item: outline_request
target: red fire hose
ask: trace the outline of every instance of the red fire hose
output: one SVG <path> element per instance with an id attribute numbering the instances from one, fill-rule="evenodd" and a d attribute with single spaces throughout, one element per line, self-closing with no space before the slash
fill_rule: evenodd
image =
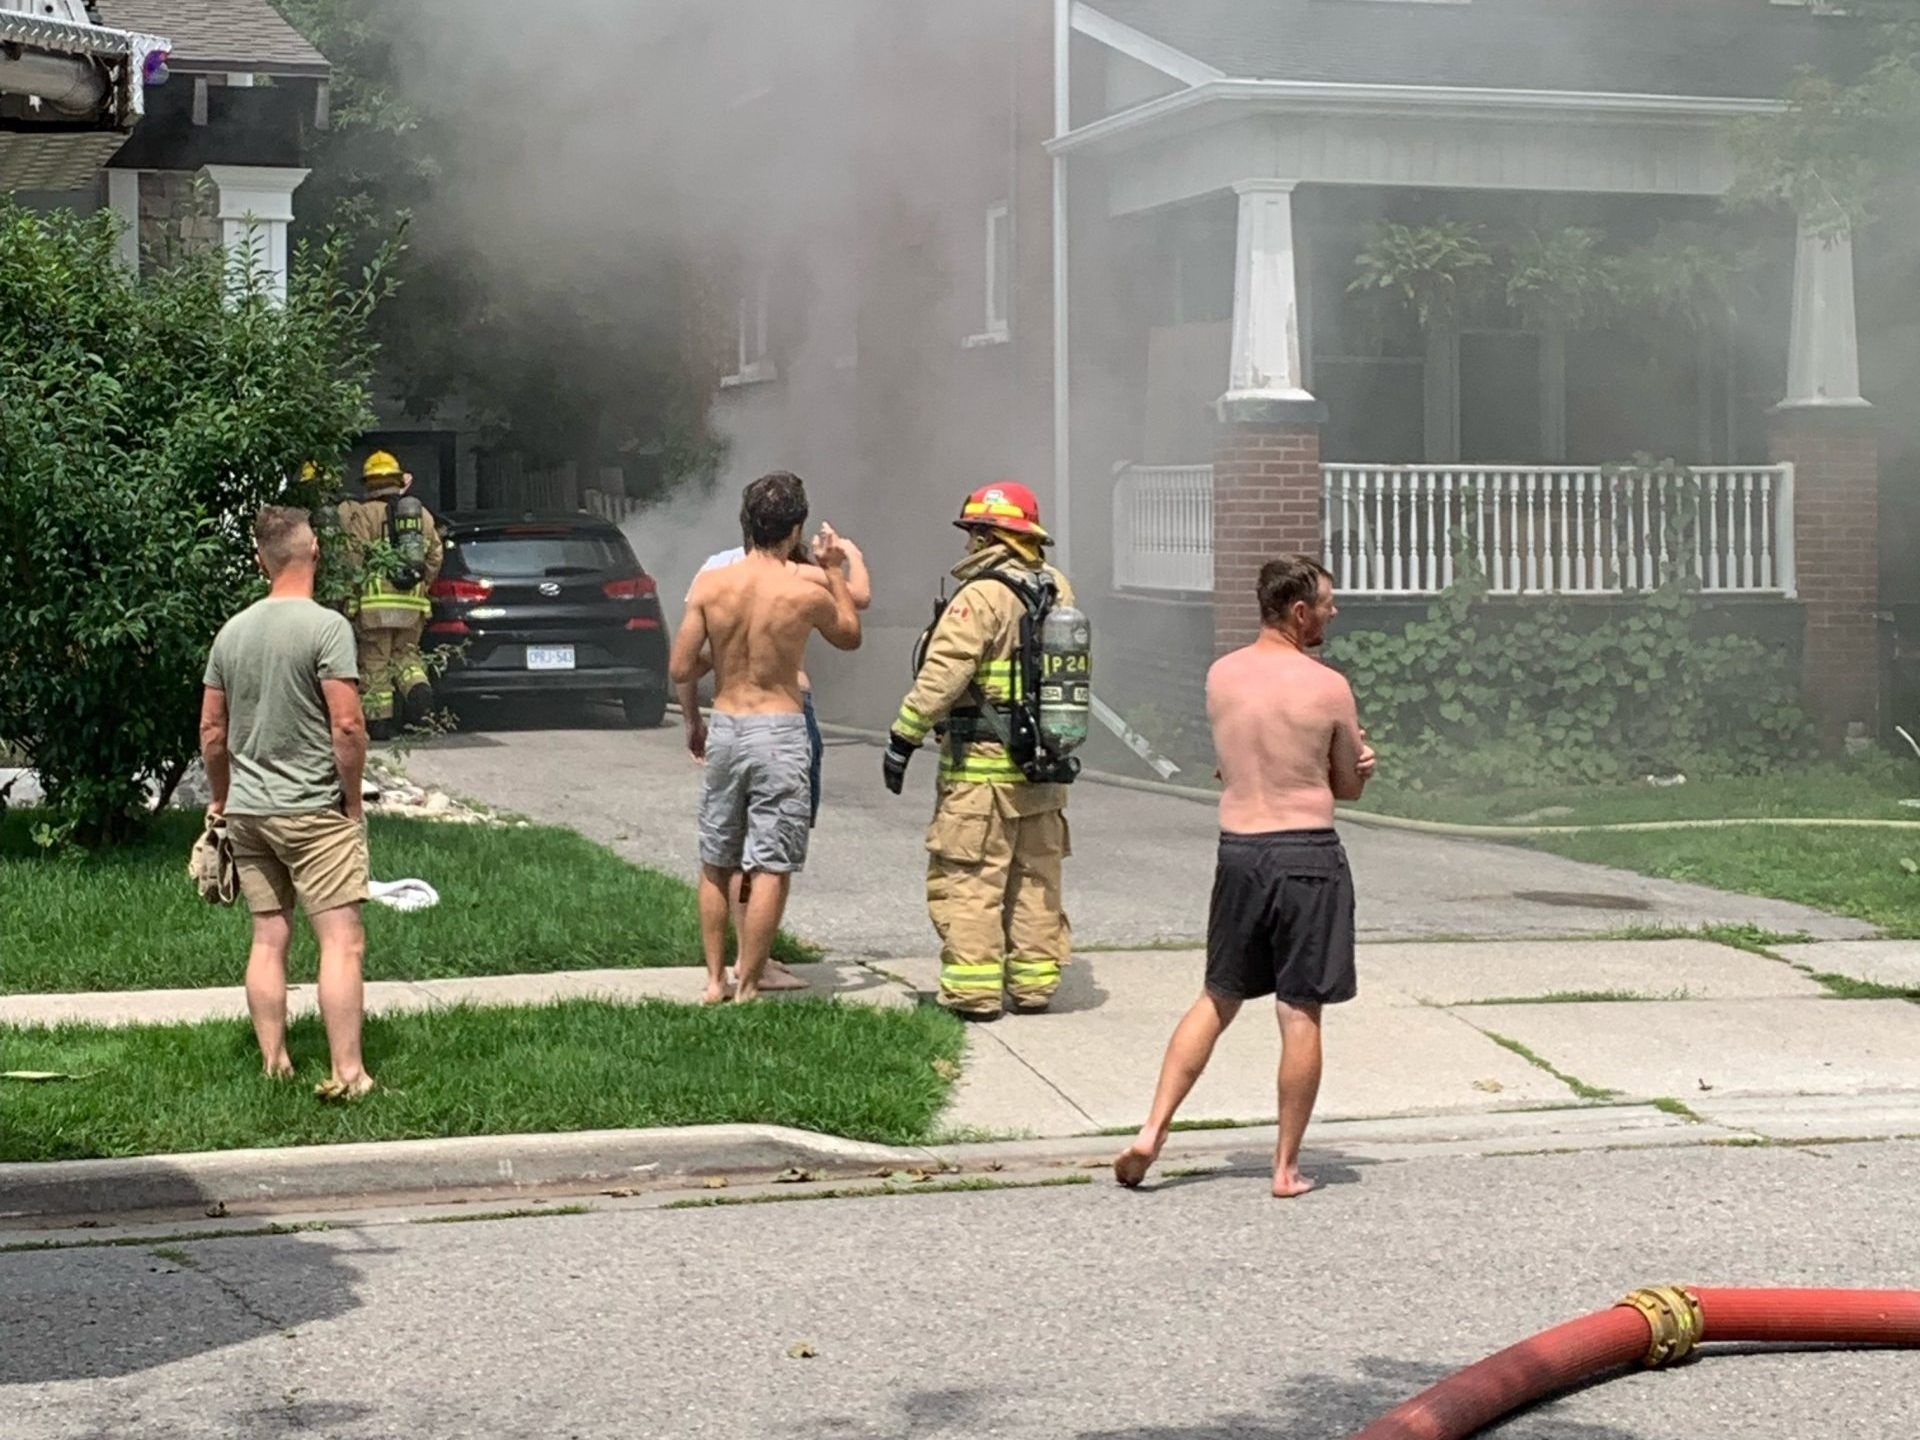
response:
<path id="1" fill-rule="evenodd" d="M 1665 1286 L 1637 1290 L 1614 1306 L 1557 1326 L 1463 1369 L 1380 1417 L 1356 1436 L 1354 1440 L 1463 1440 L 1505 1415 L 1558 1390 L 1632 1363 L 1658 1367 L 1680 1360 L 1701 1342 L 1844 1343 L 1884 1346 L 1920 1345 L 1920 1291 L 1869 1291 L 1814 1289 L 1687 1289 Z"/>

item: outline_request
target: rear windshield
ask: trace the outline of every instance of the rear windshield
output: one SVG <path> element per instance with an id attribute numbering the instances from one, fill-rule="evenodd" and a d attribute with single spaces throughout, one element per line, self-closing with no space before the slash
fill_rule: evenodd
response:
<path id="1" fill-rule="evenodd" d="M 520 533 L 491 533 L 462 538 L 450 545 L 447 569 L 453 573 L 489 577 L 544 577 L 634 570 L 638 564 L 623 538 L 605 533 L 555 530 Z"/>

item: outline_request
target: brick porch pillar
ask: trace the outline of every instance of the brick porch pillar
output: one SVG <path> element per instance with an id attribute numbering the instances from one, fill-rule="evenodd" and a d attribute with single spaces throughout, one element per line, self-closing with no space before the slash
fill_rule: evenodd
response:
<path id="1" fill-rule="evenodd" d="M 1837 749 L 1850 723 L 1862 722 L 1871 736 L 1879 729 L 1878 562 L 1878 441 L 1870 407 L 1860 394 L 1851 235 L 1817 233 L 1803 225 L 1797 247 L 1787 398 L 1772 413 L 1769 440 L 1773 460 L 1794 465 L 1794 541 L 1798 595 L 1805 609 L 1803 693 L 1824 747 Z"/>
<path id="2" fill-rule="evenodd" d="M 1261 565 L 1285 552 L 1321 553 L 1320 429 L 1325 409 L 1304 387 L 1292 213 L 1293 183 L 1259 178 L 1237 184 L 1239 219 L 1236 246 L 1235 291 L 1229 388 L 1218 402 L 1212 497 L 1215 654 L 1249 643 L 1260 630 L 1255 584 Z"/>
<path id="3" fill-rule="evenodd" d="M 1301 552 L 1317 556 L 1321 550 L 1320 412 L 1315 401 L 1295 406 L 1291 417 L 1222 419 L 1216 434 L 1213 477 L 1212 530 L 1214 565 L 1214 632 L 1216 656 L 1251 642 L 1260 631 L 1256 584 L 1261 566 L 1282 553 Z"/>
<path id="4" fill-rule="evenodd" d="M 1824 748 L 1837 748 L 1850 722 L 1864 723 L 1870 736 L 1879 732 L 1880 659 L 1876 615 L 1879 600 L 1878 443 L 1870 410 L 1783 407 L 1774 411 L 1769 439 L 1772 459 L 1794 465 L 1794 526 L 1798 592 L 1804 611 L 1803 695 Z"/>

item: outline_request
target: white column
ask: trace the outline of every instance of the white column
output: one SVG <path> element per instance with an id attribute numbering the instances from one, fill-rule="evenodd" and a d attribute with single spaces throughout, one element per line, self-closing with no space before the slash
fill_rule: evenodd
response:
<path id="1" fill-rule="evenodd" d="M 121 227 L 115 258 L 131 273 L 138 275 L 140 254 L 139 245 L 139 205 L 140 171 L 110 169 L 106 171 L 107 205 Z"/>
<path id="2" fill-rule="evenodd" d="M 296 168 L 208 165 L 202 172 L 212 181 L 218 196 L 217 217 L 221 223 L 223 248 L 227 250 L 231 285 L 237 291 L 245 289 L 251 276 L 265 287 L 275 303 L 285 303 L 289 255 L 287 227 L 292 218 L 292 195 L 310 171 Z"/>
<path id="3" fill-rule="evenodd" d="M 1785 407 L 1861 407 L 1868 404 L 1860 395 L 1856 312 L 1851 235 L 1846 229 L 1826 236 L 1801 223 L 1797 246 L 1787 391 Z"/>
<path id="4" fill-rule="evenodd" d="M 1291 202 L 1295 186 L 1292 181 L 1248 180 L 1235 186 L 1239 201 L 1229 386 L 1219 403 L 1222 419 L 1253 418 L 1301 409 L 1318 411 L 1318 402 L 1305 388 Z"/>

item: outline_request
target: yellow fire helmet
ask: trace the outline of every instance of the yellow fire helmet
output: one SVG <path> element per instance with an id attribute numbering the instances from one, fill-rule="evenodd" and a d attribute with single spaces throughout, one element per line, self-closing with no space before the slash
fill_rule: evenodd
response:
<path id="1" fill-rule="evenodd" d="M 403 483 L 403 472 L 397 458 L 389 452 L 382 450 L 370 454 L 360 467 L 363 484 L 368 491 L 396 487 Z"/>

